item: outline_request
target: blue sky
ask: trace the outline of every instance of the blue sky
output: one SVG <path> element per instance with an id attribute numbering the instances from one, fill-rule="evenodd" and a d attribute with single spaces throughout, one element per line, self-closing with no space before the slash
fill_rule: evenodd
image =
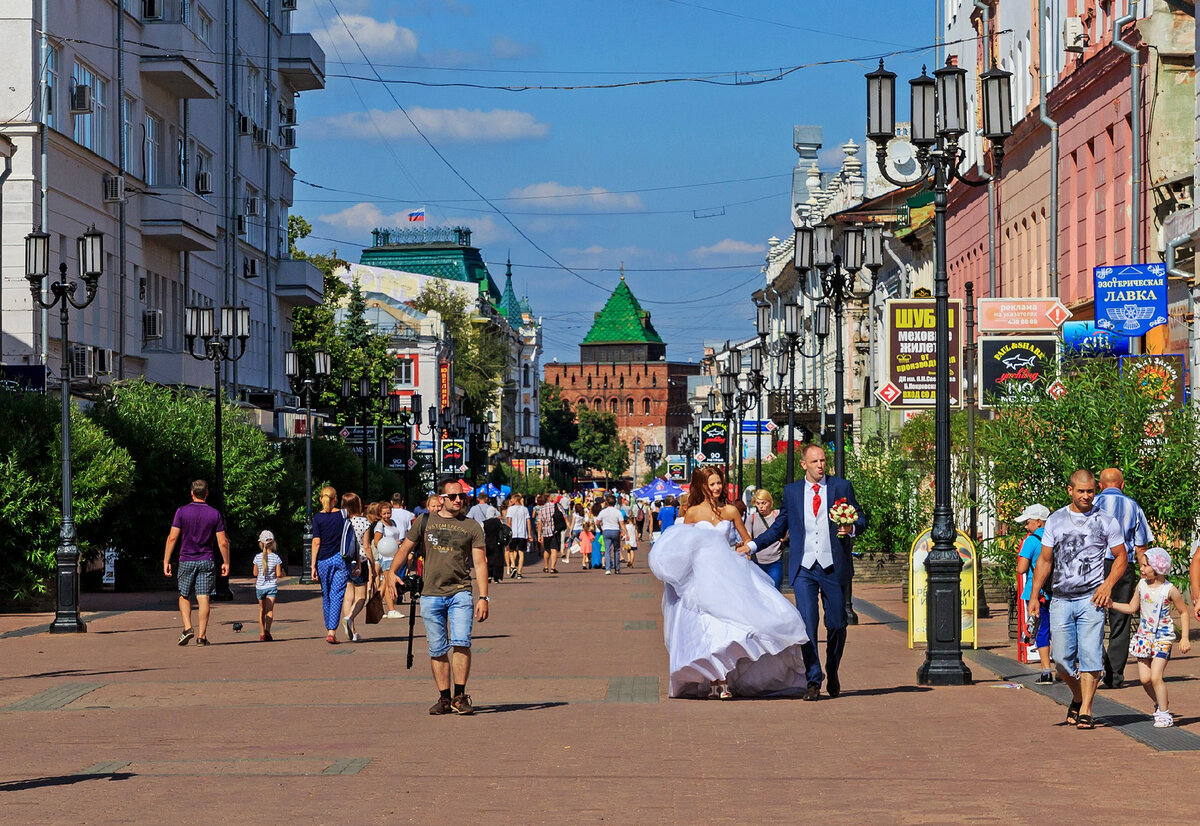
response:
<path id="1" fill-rule="evenodd" d="M 934 0 L 792 0 L 600 0 L 302 0 L 293 27 L 313 32 L 326 52 L 328 88 L 301 97 L 294 209 L 315 225 L 305 249 L 337 252 L 355 262 L 373 227 L 404 225 L 407 209 L 425 206 L 428 225 L 469 225 L 495 279 L 502 284 L 505 257 L 511 255 L 516 286 L 544 319 L 546 360 L 575 361 L 578 345 L 625 264 L 627 280 L 667 342 L 670 360 L 699 358 L 701 341 L 751 335 L 750 291 L 759 283 L 768 237 L 788 234 L 794 123 L 824 126 L 823 167 L 835 168 L 848 138 L 863 143 L 866 73 L 886 53 L 934 43 Z M 933 59 L 930 50 L 888 58 L 887 64 L 904 81 Z M 506 91 L 478 86 L 591 86 L 628 83 L 641 85 L 604 89 Z M 713 82 L 650 82 L 670 78 L 706 78 Z M 774 81 L 751 84 L 797 66 L 804 66 Z M 438 152 L 412 129 L 401 105 Z"/>

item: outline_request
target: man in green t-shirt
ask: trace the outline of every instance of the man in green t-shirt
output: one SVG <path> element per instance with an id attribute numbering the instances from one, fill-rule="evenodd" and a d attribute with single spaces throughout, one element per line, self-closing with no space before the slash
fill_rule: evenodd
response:
<path id="1" fill-rule="evenodd" d="M 464 506 L 467 497 L 458 481 L 446 480 L 441 485 L 441 506 L 439 510 L 417 519 L 395 556 L 387 573 L 387 587 L 395 592 L 398 572 L 413 555 L 423 557 L 424 586 L 420 598 L 420 611 L 428 642 L 433 674 L 440 696 L 429 714 L 471 714 L 475 710 L 465 688 L 470 669 L 470 647 L 473 620 L 486 621 L 489 607 L 486 557 L 483 530 L 479 523 L 465 516 Z M 479 597 L 472 608 L 472 567 L 478 573 Z M 451 696 L 451 675 L 454 690 Z"/>

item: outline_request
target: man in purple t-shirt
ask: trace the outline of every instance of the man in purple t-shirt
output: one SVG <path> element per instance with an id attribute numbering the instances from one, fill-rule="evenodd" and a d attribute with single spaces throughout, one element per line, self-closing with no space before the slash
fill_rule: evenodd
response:
<path id="1" fill-rule="evenodd" d="M 199 634 L 196 638 L 197 645 L 209 646 L 206 633 L 210 610 L 210 597 L 214 590 L 215 551 L 219 548 L 222 557 L 221 576 L 228 576 L 230 564 L 230 548 L 221 514 L 207 503 L 208 486 L 205 480 L 195 480 L 191 486 L 192 501 L 176 511 L 165 548 L 163 570 L 167 578 L 172 575 L 171 558 L 176 544 L 180 543 L 178 579 L 179 589 L 179 607 L 184 629 L 178 640 L 179 646 L 186 646 L 194 635 L 191 619 L 191 597 L 195 597 L 199 607 Z"/>

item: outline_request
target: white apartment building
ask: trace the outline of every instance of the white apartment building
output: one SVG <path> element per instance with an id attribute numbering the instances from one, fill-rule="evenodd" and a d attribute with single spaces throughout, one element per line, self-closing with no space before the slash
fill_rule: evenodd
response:
<path id="1" fill-rule="evenodd" d="M 295 114 L 299 93 L 324 88 L 324 54 L 311 35 L 290 31 L 297 0 L 5 0 L 0 6 L 0 134 L 13 142 L 12 172 L 3 185 L 0 246 L 0 363 L 47 364 L 55 374 L 60 356 L 57 312 L 34 309 L 25 275 L 24 235 L 39 226 L 50 234 L 52 279 L 62 261 L 76 277 L 75 239 L 93 225 L 104 234 L 104 272 L 94 304 L 72 314 L 69 336 L 73 346 L 92 347 L 89 370 L 80 350 L 71 355 L 81 385 L 140 375 L 169 385 L 212 386 L 213 365 L 189 357 L 184 338 L 185 305 L 248 305 L 252 329 L 244 358 L 225 368 L 224 381 L 237 398 L 272 408 L 288 387 L 281 354 L 291 346 L 291 309 L 320 302 L 323 278 L 311 263 L 289 260 L 286 227 L 294 190 L 290 151 L 302 129 Z"/>

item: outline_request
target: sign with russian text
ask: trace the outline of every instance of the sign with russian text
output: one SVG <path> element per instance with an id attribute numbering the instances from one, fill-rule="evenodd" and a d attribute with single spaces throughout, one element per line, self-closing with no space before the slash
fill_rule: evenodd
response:
<path id="1" fill-rule="evenodd" d="M 886 310 L 888 383 L 900 391 L 888 405 L 895 408 L 918 407 L 932 407 L 936 400 L 936 375 L 937 371 L 935 299 L 893 299 L 886 302 Z M 961 380 L 962 320 L 960 299 L 950 299 L 948 310 L 950 355 L 949 360 L 949 386 L 951 406 L 957 407 L 962 405 Z"/>
<path id="2" fill-rule="evenodd" d="M 984 298 L 977 301 L 977 327 L 982 332 L 998 333 L 1055 331 L 1072 316 L 1070 312 L 1057 298 Z"/>
<path id="3" fill-rule="evenodd" d="M 709 464 L 719 464 L 723 465 L 728 461 L 729 436 L 728 423 L 722 419 L 702 419 L 700 425 L 701 439 L 699 451 L 705 457 L 699 461 Z"/>
<path id="4" fill-rule="evenodd" d="M 980 337 L 979 342 L 979 382 L 980 392 L 979 407 L 987 409 L 995 404 L 1030 403 L 1044 397 L 1049 383 L 1054 380 L 1057 366 L 1057 336 L 1021 337 Z"/>
<path id="5" fill-rule="evenodd" d="M 465 463 L 465 444 L 463 440 L 451 439 L 442 440 L 441 451 L 441 460 L 440 465 L 442 473 L 453 474 L 457 472 L 460 465 Z"/>
<path id="6" fill-rule="evenodd" d="M 448 362 L 442 362 L 439 366 L 439 409 L 446 412 L 450 406 L 451 393 L 450 382 L 450 366 Z"/>
<path id="7" fill-rule="evenodd" d="M 1160 263 L 1150 264 L 1097 267 L 1093 269 L 1096 326 L 1120 336 L 1140 337 L 1153 328 L 1167 323 L 1167 281 L 1165 265 Z"/>
<path id="8" fill-rule="evenodd" d="M 909 647 L 927 643 L 928 621 L 928 573 L 926 567 L 926 560 L 932 547 L 931 530 L 925 530 L 914 542 L 910 553 L 909 586 Z M 963 531 L 956 531 L 955 544 L 963 565 L 960 577 L 961 603 L 961 642 L 974 648 L 978 648 L 977 625 L 977 583 L 976 552 L 972 542 Z"/>
<path id="9" fill-rule="evenodd" d="M 394 470 L 406 470 L 409 457 L 409 426 L 398 426 L 396 427 L 383 427 L 383 463 L 386 468 Z"/>
<path id="10" fill-rule="evenodd" d="M 1185 356 L 1181 354 L 1166 354 L 1162 355 L 1148 355 L 1126 356 L 1120 359 L 1121 374 L 1129 374 L 1137 380 L 1141 393 L 1149 399 L 1153 410 L 1160 411 L 1175 407 L 1182 407 L 1185 399 Z"/>
<path id="11" fill-rule="evenodd" d="M 671 481 L 677 482 L 686 481 L 687 465 L 687 457 L 679 455 L 670 455 L 667 459 L 667 478 Z"/>

